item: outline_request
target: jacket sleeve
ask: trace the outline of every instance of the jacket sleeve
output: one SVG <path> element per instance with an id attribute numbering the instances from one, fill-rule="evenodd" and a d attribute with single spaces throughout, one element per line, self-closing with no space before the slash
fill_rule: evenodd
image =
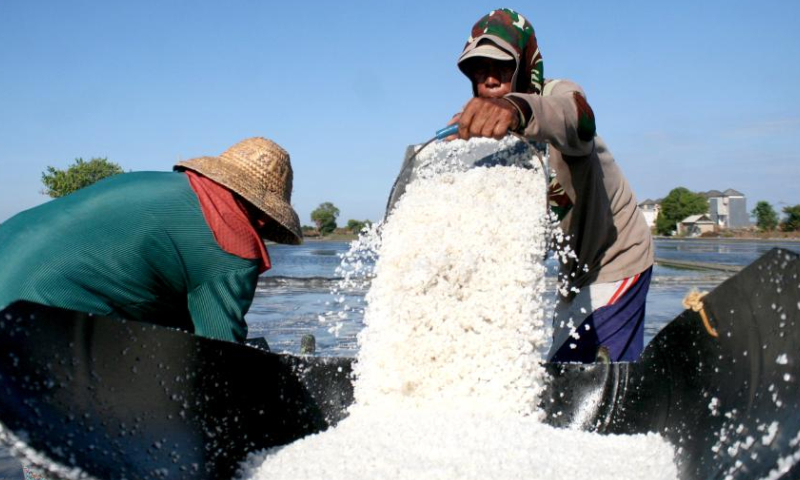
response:
<path id="1" fill-rule="evenodd" d="M 188 306 L 195 329 L 195 334 L 206 337 L 236 342 L 243 342 L 247 336 L 247 325 L 244 318 L 252 302 L 258 277 L 257 266 L 251 268 L 239 269 L 215 277 L 195 287 L 188 295 Z"/>
<path id="2" fill-rule="evenodd" d="M 519 111 L 523 121 L 525 136 L 539 142 L 547 142 L 567 156 L 578 157 L 590 154 L 594 147 L 594 138 L 596 130 L 593 111 L 587 102 L 583 91 L 577 84 L 564 80 L 555 80 L 550 93 L 545 85 L 545 95 L 514 93 L 508 94 L 505 98 L 512 102 Z"/>

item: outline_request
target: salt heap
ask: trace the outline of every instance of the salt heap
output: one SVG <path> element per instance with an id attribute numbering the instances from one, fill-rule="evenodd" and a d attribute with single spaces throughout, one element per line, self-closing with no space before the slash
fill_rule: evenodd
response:
<path id="1" fill-rule="evenodd" d="M 436 402 L 444 407 L 482 411 L 490 404 L 497 410 L 528 415 L 534 411 L 544 375 L 537 349 L 547 341 L 541 304 L 545 270 L 542 260 L 545 253 L 546 226 L 542 221 L 545 206 L 544 183 L 539 173 L 527 169 L 486 167 L 412 182 L 383 231 L 382 244 L 375 277 L 367 297 L 368 306 L 364 319 L 366 326 L 359 337 L 360 351 L 355 370 L 358 380 L 355 385 L 356 405 L 367 406 L 393 402 L 406 404 L 402 408 L 433 407 Z"/>
<path id="2" fill-rule="evenodd" d="M 378 259 L 369 293 L 356 369 L 355 400 L 348 417 L 328 431 L 252 456 L 243 467 L 244 479 L 387 479 L 588 478 L 677 478 L 672 448 L 658 436 L 603 436 L 575 430 L 557 429 L 541 423 L 537 403 L 544 384 L 545 373 L 540 352 L 550 336 L 545 324 L 543 303 L 547 225 L 546 184 L 542 170 L 507 167 L 463 169 L 456 166 L 444 172 L 419 172 L 382 228 Z M 494 140 L 475 139 L 435 144 L 419 154 L 431 156 L 423 164 L 436 164 L 436 158 L 451 160 L 498 143 Z"/>

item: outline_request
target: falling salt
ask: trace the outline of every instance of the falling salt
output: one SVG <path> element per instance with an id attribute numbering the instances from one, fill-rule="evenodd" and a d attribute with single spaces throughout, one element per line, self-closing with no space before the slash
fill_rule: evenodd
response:
<path id="1" fill-rule="evenodd" d="M 47 476 L 51 476 L 68 480 L 74 480 L 90 478 L 87 473 L 77 467 L 69 467 L 61 465 L 39 451 L 28 445 L 28 436 L 26 431 L 18 431 L 14 433 L 4 428 L 2 423 L 0 423 L 0 445 L 6 446 L 14 456 L 24 459 L 25 462 L 37 468 Z M 53 450 L 58 454 L 61 448 L 57 447 Z M 71 465 L 76 464 L 72 457 Z"/>
<path id="2" fill-rule="evenodd" d="M 776 358 L 776 363 L 780 364 L 781 365 L 786 365 L 788 362 L 788 358 L 786 353 L 783 353 Z"/>
<path id="3" fill-rule="evenodd" d="M 425 167 L 371 239 L 359 239 L 379 253 L 370 282 L 357 362 L 355 366 L 354 401 L 347 417 L 335 427 L 286 446 L 251 455 L 242 467 L 242 477 L 256 479 L 446 479 L 527 478 L 572 479 L 677 478 L 673 448 L 658 435 L 600 435 L 577 430 L 557 429 L 540 422 L 543 415 L 537 406 L 546 378 L 541 356 L 552 336 L 544 316 L 544 265 L 550 222 L 546 209 L 546 183 L 541 170 L 506 167 L 464 169 L 458 160 L 472 149 L 497 148 L 494 140 L 483 139 L 434 144 L 422 162 Z M 355 273 L 345 281 L 357 282 Z"/>
<path id="4" fill-rule="evenodd" d="M 777 434 L 779 426 L 777 422 L 772 422 L 768 428 L 766 433 L 761 440 L 762 444 L 766 446 L 770 445 L 775 438 Z"/>
<path id="5" fill-rule="evenodd" d="M 470 403 L 482 408 L 490 402 L 498 409 L 532 415 L 545 375 L 538 352 L 547 343 L 542 300 L 545 269 L 543 262 L 547 233 L 544 221 L 544 182 L 535 171 L 497 166 L 420 179 L 410 185 L 384 228 L 376 275 L 367 297 L 368 305 L 364 319 L 366 327 L 359 336 L 360 352 L 355 371 L 359 378 L 355 385 L 356 403 L 363 406 L 391 400 L 428 405 L 437 399 L 461 398 L 460 404 Z"/>
<path id="6" fill-rule="evenodd" d="M 719 414 L 719 410 L 720 402 L 718 398 L 714 397 L 712 397 L 712 398 L 708 405 L 708 408 L 713 416 L 718 416 Z"/>
<path id="7" fill-rule="evenodd" d="M 787 474 L 800 462 L 800 449 L 797 449 L 798 444 L 800 444 L 800 431 L 788 444 L 795 450 L 787 455 L 780 457 L 776 462 L 776 467 L 769 472 L 770 473 L 761 480 L 776 480 L 784 478 L 787 478 Z"/>

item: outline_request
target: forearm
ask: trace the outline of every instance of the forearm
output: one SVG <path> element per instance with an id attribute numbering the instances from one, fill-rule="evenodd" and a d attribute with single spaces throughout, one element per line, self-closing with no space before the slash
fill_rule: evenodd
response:
<path id="1" fill-rule="evenodd" d="M 516 108 L 522 121 L 520 131 L 527 137 L 537 141 L 549 143 L 566 155 L 571 156 L 581 156 L 588 155 L 594 148 L 595 125 L 593 112 L 579 89 L 575 86 L 547 96 L 532 94 L 512 93 L 505 96 Z"/>

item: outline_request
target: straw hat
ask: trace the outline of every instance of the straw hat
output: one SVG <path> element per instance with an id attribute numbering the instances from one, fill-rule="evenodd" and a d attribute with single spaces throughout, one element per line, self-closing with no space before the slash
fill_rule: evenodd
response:
<path id="1" fill-rule="evenodd" d="M 176 170 L 187 169 L 200 173 L 238 194 L 278 223 L 271 230 L 261 231 L 265 238 L 279 243 L 296 244 L 303 243 L 298 215 L 290 205 L 293 174 L 289 154 L 276 143 L 261 137 L 254 137 L 239 142 L 217 157 L 201 157 L 180 162 L 175 165 Z"/>

